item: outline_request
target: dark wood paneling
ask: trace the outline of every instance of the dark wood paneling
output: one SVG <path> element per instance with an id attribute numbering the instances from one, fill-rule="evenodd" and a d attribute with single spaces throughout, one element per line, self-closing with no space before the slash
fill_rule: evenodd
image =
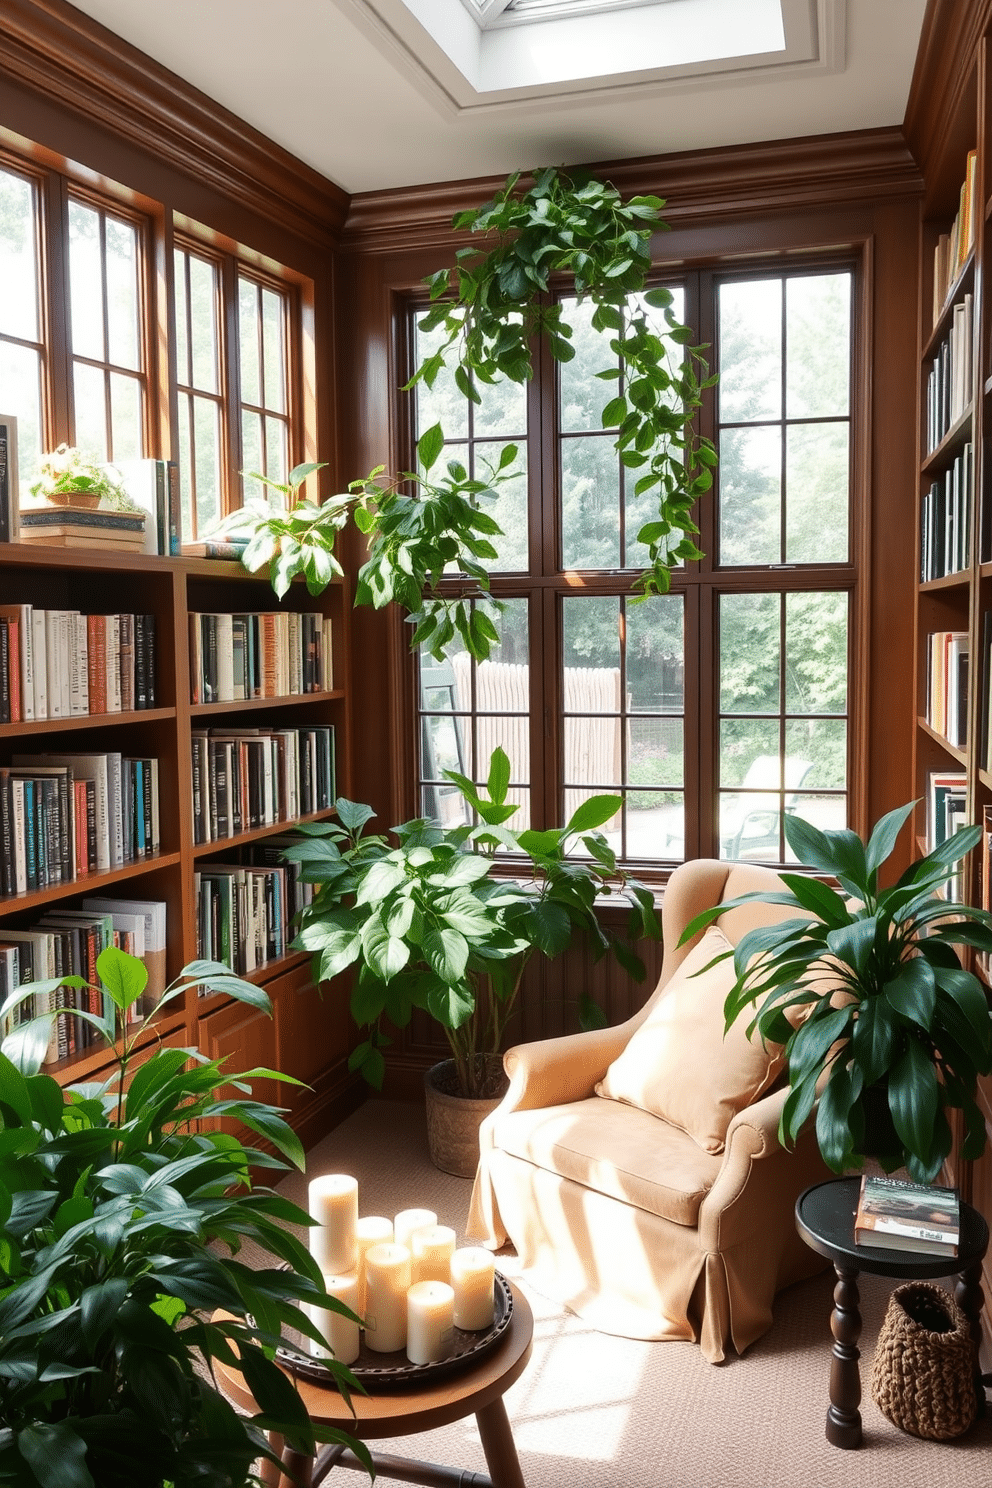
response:
<path id="1" fill-rule="evenodd" d="M 0 74 L 57 105 L 201 183 L 210 192 L 236 202 L 250 210 L 311 243 L 329 247 L 344 218 L 348 197 L 342 190 L 175 74 L 62 0 L 6 0 L 0 12 Z M 7 96 L 4 123 L 21 128 L 9 114 L 13 99 Z M 98 169 L 98 161 L 84 157 L 86 163 Z M 139 188 L 153 194 L 151 182 Z"/>
<path id="2" fill-rule="evenodd" d="M 963 175 L 964 153 L 976 142 L 968 137 L 968 117 L 974 118 L 974 62 L 979 40 L 992 21 L 992 0 L 928 0 L 903 127 L 905 138 L 926 179 L 929 193 L 934 195 L 941 211 L 955 212 L 957 186 L 952 187 L 944 169 L 951 157 L 961 157 L 954 172 L 958 186 Z"/>

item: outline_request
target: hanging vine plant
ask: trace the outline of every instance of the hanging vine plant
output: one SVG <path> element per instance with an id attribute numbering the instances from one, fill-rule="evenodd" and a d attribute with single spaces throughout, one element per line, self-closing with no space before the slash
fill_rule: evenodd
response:
<path id="1" fill-rule="evenodd" d="M 456 250 L 456 264 L 428 277 L 431 305 L 419 324 L 423 332 L 441 331 L 440 343 L 416 369 L 407 389 L 421 382 L 430 388 L 449 365 L 460 392 L 479 404 L 482 386 L 504 379 L 523 384 L 533 375 L 532 348 L 540 337 L 560 363 L 574 358 L 573 332 L 555 288 L 592 303 L 591 325 L 607 342 L 600 379 L 617 383 L 601 414 L 603 428 L 616 429 L 615 445 L 623 467 L 635 473 L 634 496 L 654 498 L 652 513 L 636 533 L 650 560 L 631 588 L 641 599 L 668 591 L 673 566 L 702 556 L 694 541 L 693 505 L 711 487 L 717 452 L 693 427 L 704 389 L 712 385 L 703 348 L 674 314 L 671 291 L 645 288 L 651 267 L 650 240 L 663 228 L 661 198 L 641 194 L 624 202 L 616 188 L 591 176 L 548 168 L 536 171 L 525 190 L 515 173 L 486 205 L 456 214 L 452 227 L 495 240 L 485 248 L 467 245 Z M 501 528 L 485 506 L 509 475 L 517 450 L 508 444 L 487 480 L 473 479 L 460 461 L 449 461 L 441 478 L 430 476 L 444 449 L 444 431 L 436 423 L 417 441 L 417 471 L 383 479 L 383 466 L 320 505 L 298 500 L 299 487 L 318 465 L 299 466 L 290 474 L 287 511 L 245 509 L 225 519 L 224 532 L 250 536 L 243 560 L 252 571 L 270 562 L 275 592 L 284 593 L 295 574 L 303 573 L 311 592 L 319 592 L 340 567 L 333 553 L 335 535 L 351 516 L 368 541 L 368 557 L 358 576 L 356 602 L 380 607 L 396 600 L 412 614 L 414 645 L 425 644 L 438 658 L 457 631 L 472 655 L 483 660 L 498 637 L 493 621 L 465 594 L 445 594 L 440 587 L 445 573 L 458 572 L 475 581 L 474 597 L 489 590 L 487 564 L 497 559 Z"/>

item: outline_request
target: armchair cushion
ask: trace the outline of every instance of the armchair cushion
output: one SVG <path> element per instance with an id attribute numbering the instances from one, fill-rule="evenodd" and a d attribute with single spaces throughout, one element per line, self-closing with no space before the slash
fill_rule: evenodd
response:
<path id="1" fill-rule="evenodd" d="M 713 958 L 734 948 L 717 925 L 710 926 L 676 969 L 664 991 L 596 1087 L 597 1095 L 636 1107 L 687 1133 L 706 1153 L 722 1153 L 731 1119 L 751 1104 L 776 1078 L 784 1064 L 782 1046 L 747 1038 L 748 1017 L 739 1017 L 724 1037 L 724 1002 L 736 979 L 732 956 L 703 972 Z"/>
<path id="2" fill-rule="evenodd" d="M 707 1154 L 683 1132 L 645 1112 L 595 1098 L 540 1109 L 517 1111 L 502 1118 L 494 1135 L 496 1146 L 514 1157 L 679 1225 L 693 1227 L 697 1225 L 700 1202 L 715 1182 L 722 1165 L 721 1156 Z"/>

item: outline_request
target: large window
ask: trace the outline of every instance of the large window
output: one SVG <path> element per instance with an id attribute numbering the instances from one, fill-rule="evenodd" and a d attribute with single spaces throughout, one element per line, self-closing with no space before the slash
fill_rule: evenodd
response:
<path id="1" fill-rule="evenodd" d="M 512 760 L 517 825 L 556 825 L 590 794 L 611 791 L 623 800 L 606 833 L 626 860 L 659 867 L 702 854 L 771 862 L 787 861 L 782 814 L 796 811 L 825 826 L 844 825 L 848 807 L 853 594 L 851 454 L 852 266 L 830 264 L 755 274 L 695 274 L 674 285 L 676 314 L 704 323 L 720 387 L 704 411 L 704 430 L 720 447 L 718 484 L 701 521 L 706 558 L 676 571 L 669 595 L 636 604 L 629 591 L 644 554 L 636 533 L 651 514 L 647 497 L 635 498 L 600 414 L 617 385 L 603 380 L 605 340 L 591 330 L 586 306 L 569 304 L 577 354 L 572 362 L 538 375 L 528 397 L 517 387 L 482 388 L 482 407 L 474 406 L 447 380 L 415 395 L 418 432 L 440 419 L 453 455 L 466 463 L 498 460 L 501 441 L 519 444 L 518 474 L 494 512 L 507 534 L 491 574 L 492 596 L 504 603 L 501 647 L 479 665 L 454 644 L 441 664 L 424 654 L 419 671 L 420 809 L 449 819 L 463 807 L 443 778 L 449 767 L 483 781 L 491 749 L 500 743 Z M 418 360 L 431 348 L 413 313 L 413 353 Z"/>
<path id="2" fill-rule="evenodd" d="M 155 270 L 164 230 L 162 209 L 152 202 L 139 211 L 130 192 L 99 194 L 70 175 L 9 156 L 0 163 L 0 412 L 17 416 L 21 497 L 37 477 L 39 456 L 64 442 L 101 462 L 179 456 L 184 541 L 195 540 L 219 515 L 264 491 L 252 471 L 282 483 L 304 447 L 301 400 L 294 396 L 294 338 L 298 336 L 301 293 L 294 276 L 266 262 L 264 271 L 242 250 L 196 239 L 190 223 L 177 232 L 171 266 L 174 314 L 168 312 L 169 286 Z M 175 349 L 175 386 L 164 388 L 165 348 L 171 339 Z"/>

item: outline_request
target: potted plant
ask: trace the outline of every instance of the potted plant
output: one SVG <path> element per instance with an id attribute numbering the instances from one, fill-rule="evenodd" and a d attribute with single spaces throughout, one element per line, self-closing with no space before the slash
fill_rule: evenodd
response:
<path id="1" fill-rule="evenodd" d="M 617 796 L 595 796 L 582 803 L 562 829 L 515 831 L 504 825 L 518 808 L 506 802 L 511 763 L 499 747 L 491 758 L 485 792 L 457 772 L 446 772 L 479 822 L 446 827 L 420 818 L 394 828 L 395 841 L 363 831 L 374 814 L 369 806 L 338 799 L 338 822 L 302 826 L 303 839 L 285 854 L 301 864 L 302 877 L 317 886 L 311 905 L 303 911 L 296 945 L 313 953 L 314 981 L 326 982 L 353 966 L 351 1014 L 369 1034 L 352 1054 L 350 1064 L 378 1089 L 384 1075 L 384 1020 L 403 1028 L 416 1008 L 425 1010 L 443 1030 L 451 1051 L 453 1093 L 468 1101 L 486 1097 L 494 1057 L 501 1054 L 506 1025 L 518 998 L 524 969 L 536 950 L 553 958 L 583 931 L 596 960 L 609 950 L 639 980 L 644 967 L 628 943 L 602 928 L 593 909 L 598 895 L 620 893 L 631 903 L 629 939 L 661 935 L 651 891 L 618 869 L 615 855 L 599 829 L 622 804 Z M 586 1027 L 603 1020 L 599 1008 L 584 996 L 579 1017 Z M 479 1151 L 470 1142 L 472 1172 Z"/>
<path id="2" fill-rule="evenodd" d="M 853 831 L 822 831 L 797 816 L 784 816 L 785 839 L 801 865 L 835 879 L 841 892 L 815 877 L 784 871 L 782 891 L 757 891 L 723 903 L 697 917 L 685 929 L 683 941 L 739 904 L 756 900 L 796 909 L 796 916 L 746 934 L 733 953 L 736 981 L 726 1001 L 727 1026 L 755 1004 L 752 1024 L 764 1039 L 784 1045 L 790 1092 L 783 1109 L 780 1132 L 783 1143 L 793 1143 L 819 1096 L 815 1128 L 822 1156 L 835 1172 L 862 1166 L 865 1156 L 876 1156 L 888 1171 L 904 1165 L 914 1181 L 927 1184 L 937 1175 L 953 1144 L 947 1111 L 959 1108 L 964 1117 L 963 1159 L 979 1158 L 985 1146 L 985 1124 L 976 1100 L 977 1077 L 992 1072 L 992 1020 L 983 984 L 962 963 L 961 952 L 992 953 L 992 915 L 940 893 L 956 877 L 956 866 L 981 839 L 978 826 L 965 828 L 910 865 L 893 885 L 882 888 L 878 875 L 915 803 L 883 816 L 865 844 Z"/>
<path id="3" fill-rule="evenodd" d="M 53 505 L 97 508 L 101 505 L 117 511 L 140 511 L 126 492 L 118 474 L 112 466 L 98 463 L 84 454 L 80 449 L 61 444 L 55 451 L 42 455 L 39 463 L 40 477 L 30 488 L 31 495 L 40 501 Z"/>
<path id="4" fill-rule="evenodd" d="M 285 1169 L 289 1164 L 208 1127 L 212 1117 L 233 1116 L 302 1168 L 299 1140 L 276 1109 L 250 1099 L 250 1079 L 273 1074 L 259 1069 L 233 1078 L 193 1049 L 137 1047 L 157 1009 L 198 983 L 266 1008 L 267 994 L 212 962 L 192 962 L 140 1023 L 126 1021 L 145 988 L 148 973 L 138 959 L 110 947 L 96 961 L 102 988 L 75 977 L 27 984 L 8 998 L 0 1014 L 6 1021 L 67 985 L 98 1007 L 107 996 L 113 1017 L 74 1011 L 116 1049 L 116 1072 L 104 1083 L 63 1088 L 41 1069 L 55 1011 L 15 1026 L 0 1055 L 0 1477 L 19 1488 L 227 1488 L 258 1482 L 253 1465 L 260 1456 L 274 1459 L 264 1433 L 271 1429 L 309 1453 L 316 1434 L 297 1393 L 272 1359 L 284 1326 L 317 1337 L 300 1301 L 336 1308 L 308 1251 L 284 1225 L 311 1223 L 304 1213 L 267 1188 L 252 1187 L 250 1168 Z M 241 1370 L 260 1408 L 254 1419 L 239 1415 L 211 1381 L 215 1358 Z M 246 1238 L 275 1259 L 272 1268 L 247 1265 L 236 1256 Z M 329 1376 L 345 1390 L 353 1380 L 349 1370 L 330 1360 Z"/>

